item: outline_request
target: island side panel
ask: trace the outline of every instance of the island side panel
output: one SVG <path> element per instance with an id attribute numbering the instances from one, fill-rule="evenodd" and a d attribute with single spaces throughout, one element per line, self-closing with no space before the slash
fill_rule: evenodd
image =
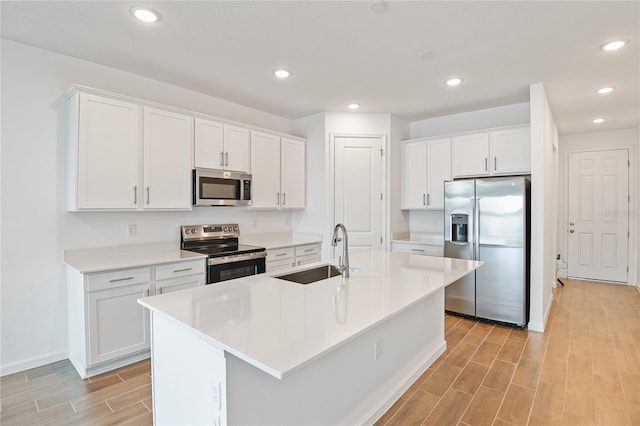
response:
<path id="1" fill-rule="evenodd" d="M 373 424 L 447 348 L 444 338 L 444 288 L 317 359 L 286 375 L 280 380 L 227 353 L 227 419 L 229 425 L 285 425 L 340 424 Z M 378 359 L 374 359 L 376 343 L 382 344 L 381 353 Z"/>
<path id="2" fill-rule="evenodd" d="M 152 338 L 152 388 L 154 425 L 227 425 L 225 406 L 226 366 L 224 352 L 202 341 L 195 331 L 162 314 L 152 311 L 151 316 Z"/>

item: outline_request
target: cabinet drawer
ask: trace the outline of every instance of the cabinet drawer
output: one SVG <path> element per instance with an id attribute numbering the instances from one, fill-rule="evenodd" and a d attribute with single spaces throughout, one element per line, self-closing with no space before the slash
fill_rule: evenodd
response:
<path id="1" fill-rule="evenodd" d="M 267 252 L 267 262 L 278 261 L 278 260 L 294 258 L 295 254 L 295 247 L 287 247 L 286 248 L 274 249 L 269 249 Z"/>
<path id="2" fill-rule="evenodd" d="M 296 257 L 302 256 L 306 256 L 310 255 L 317 254 L 320 252 L 320 246 L 317 244 L 313 244 L 309 245 L 299 246 L 295 247 L 295 253 Z"/>
<path id="3" fill-rule="evenodd" d="M 198 260 L 160 265 L 155 267 L 156 280 L 161 280 L 190 275 L 205 273 L 205 259 L 198 259 Z"/>
<path id="4" fill-rule="evenodd" d="M 206 281 L 206 277 L 204 273 L 188 276 L 156 281 L 156 294 L 163 294 L 189 288 L 192 288 L 205 285 Z"/>
<path id="5" fill-rule="evenodd" d="M 403 253 L 420 255 L 439 256 L 443 256 L 443 246 L 426 244 L 406 244 L 394 242 L 392 244 L 392 251 L 395 252 Z"/>
<path id="6" fill-rule="evenodd" d="M 150 281 L 150 268 L 146 267 L 142 268 L 128 269 L 100 273 L 88 274 L 86 277 L 86 291 L 93 291 L 132 285 L 135 284 L 145 283 Z"/>

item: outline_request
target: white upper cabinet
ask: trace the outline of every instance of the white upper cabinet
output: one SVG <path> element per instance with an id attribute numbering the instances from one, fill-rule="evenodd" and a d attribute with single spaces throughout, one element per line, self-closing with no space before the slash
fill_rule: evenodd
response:
<path id="1" fill-rule="evenodd" d="M 251 135 L 252 189 L 252 208 L 258 208 L 275 209 L 279 208 L 280 200 L 280 137 L 274 135 L 253 131 L 252 130 Z"/>
<path id="2" fill-rule="evenodd" d="M 139 105 L 84 93 L 75 92 L 70 99 L 70 119 L 68 153 L 69 157 L 68 196 L 68 209 L 72 211 L 86 209 L 137 209 L 138 173 L 138 152 L 141 122 Z"/>
<path id="3" fill-rule="evenodd" d="M 452 137 L 452 170 L 454 177 L 481 176 L 485 176 L 489 175 L 489 133 L 476 134 L 456 136 Z"/>
<path id="4" fill-rule="evenodd" d="M 144 179 L 143 209 L 191 209 L 191 146 L 193 138 L 193 118 L 185 115 L 153 108 L 144 107 Z"/>
<path id="5" fill-rule="evenodd" d="M 492 132 L 490 136 L 492 159 L 491 170 L 493 175 L 500 174 L 527 174 L 531 172 L 530 135 L 530 127 L 511 129 L 496 131 Z"/>
<path id="6" fill-rule="evenodd" d="M 248 129 L 196 117 L 195 122 L 194 157 L 194 166 L 198 168 L 205 168 L 246 172 L 250 172 L 250 133 Z"/>
<path id="7" fill-rule="evenodd" d="M 250 153 L 250 131 L 245 128 L 224 124 L 224 170 L 247 172 L 251 172 Z"/>
<path id="8" fill-rule="evenodd" d="M 402 178 L 402 209 L 444 209 L 444 181 L 451 179 L 451 142 L 449 137 L 439 139 L 408 141 L 403 143 L 402 148 L 403 171 Z"/>
<path id="9" fill-rule="evenodd" d="M 222 169 L 224 165 L 223 125 L 224 124 L 200 118 L 195 118 L 194 125 L 195 130 L 194 145 L 194 167 L 199 168 Z"/>
<path id="10" fill-rule="evenodd" d="M 252 198 L 252 208 L 271 209 L 287 209 L 304 208 L 306 199 L 305 150 L 305 142 L 256 131 L 251 131 Z"/>
<path id="11" fill-rule="evenodd" d="M 281 185 L 282 199 L 281 208 L 300 209 L 305 208 L 306 204 L 306 144 L 302 141 L 286 138 L 281 138 Z"/>
<path id="12" fill-rule="evenodd" d="M 453 171 L 454 177 L 466 177 L 504 175 L 525 174 L 530 173 L 530 128 L 528 127 L 513 128 L 475 134 L 452 137 L 452 149 Z"/>

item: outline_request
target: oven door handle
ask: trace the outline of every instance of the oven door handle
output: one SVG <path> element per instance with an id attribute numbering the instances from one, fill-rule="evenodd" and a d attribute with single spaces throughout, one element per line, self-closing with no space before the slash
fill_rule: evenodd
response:
<path id="1" fill-rule="evenodd" d="M 208 265 L 217 265 L 256 259 L 265 258 L 267 255 L 265 250 L 261 252 L 249 253 L 243 254 L 220 257 L 208 258 Z"/>

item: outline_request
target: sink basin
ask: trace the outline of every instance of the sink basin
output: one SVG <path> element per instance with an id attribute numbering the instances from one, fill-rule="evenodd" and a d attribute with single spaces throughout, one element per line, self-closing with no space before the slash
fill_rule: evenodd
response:
<path id="1" fill-rule="evenodd" d="M 278 276 L 273 276 L 276 278 L 285 280 L 301 284 L 308 284 L 333 277 L 341 275 L 340 269 L 333 265 L 325 265 L 314 268 Z"/>

